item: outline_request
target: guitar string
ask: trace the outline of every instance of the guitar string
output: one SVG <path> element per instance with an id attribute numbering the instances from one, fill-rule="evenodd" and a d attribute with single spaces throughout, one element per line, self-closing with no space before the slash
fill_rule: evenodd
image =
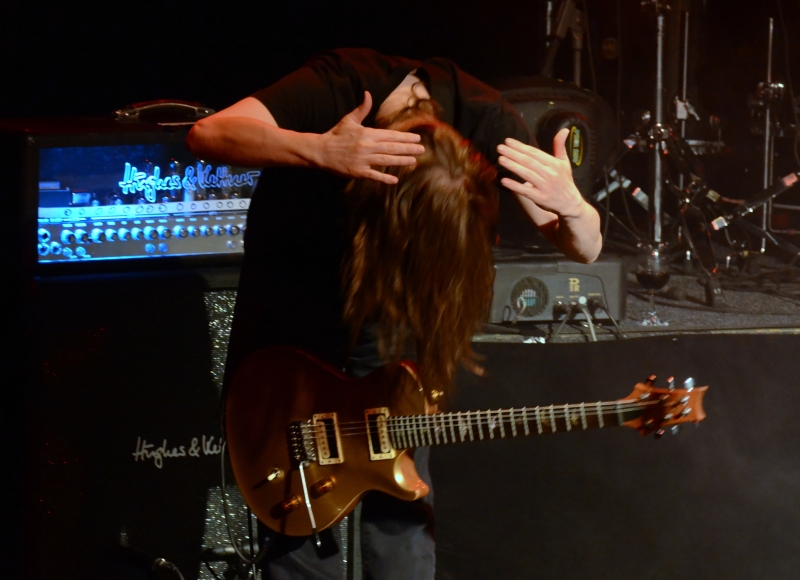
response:
<path id="1" fill-rule="evenodd" d="M 659 402 L 645 402 L 633 404 L 615 404 L 601 405 L 602 413 L 598 413 L 596 403 L 585 406 L 582 413 L 580 405 L 570 406 L 568 412 L 564 412 L 564 405 L 553 405 L 552 410 L 555 418 L 578 417 L 583 414 L 590 417 L 642 409 L 647 406 L 657 405 Z M 512 418 L 522 421 L 522 408 L 509 409 L 485 410 L 467 412 L 462 410 L 462 423 L 475 425 L 490 417 L 503 419 L 505 423 Z M 387 420 L 393 423 L 401 419 L 436 418 L 437 421 L 453 419 L 458 420 L 458 412 L 410 415 L 386 416 Z M 366 427 L 367 421 L 338 422 L 340 433 L 345 432 L 349 429 Z M 551 414 L 551 406 L 524 408 L 526 413 L 530 412 L 535 414 L 537 409 L 543 418 L 549 418 Z M 302 432 L 315 433 L 318 428 L 312 425 L 302 427 Z M 528 418 L 528 422 L 535 421 L 535 415 Z"/>
<path id="2" fill-rule="evenodd" d="M 434 425 L 433 428 L 482 426 L 487 426 L 487 419 L 510 424 L 512 416 L 516 424 L 524 424 L 521 408 L 510 410 L 503 409 L 469 412 L 462 412 L 460 419 L 457 412 L 415 415 L 393 416 L 388 416 L 387 420 L 391 423 L 388 427 L 388 431 L 399 432 L 404 430 L 426 428 L 422 425 L 416 426 L 408 424 L 400 425 L 396 421 L 403 419 L 435 418 L 435 422 L 444 424 Z M 539 412 L 542 422 L 549 422 L 551 416 L 556 419 L 563 419 L 567 417 L 577 419 L 582 415 L 588 418 L 594 418 L 602 415 L 623 413 L 634 410 L 640 410 L 647 406 L 655 405 L 660 402 L 652 401 L 640 403 L 615 405 L 610 403 L 601 405 L 601 410 L 606 412 L 598 413 L 596 404 L 585 407 L 581 413 L 580 405 L 570 407 L 568 412 L 564 412 L 564 406 L 553 406 L 552 413 L 550 406 L 538 407 Z M 339 422 L 339 434 L 346 436 L 351 434 L 360 435 L 366 433 L 367 421 Z M 309 425 L 300 429 L 304 435 L 315 435 L 319 427 Z M 537 407 L 525 407 L 526 415 L 529 410 L 535 416 L 528 416 L 526 421 L 530 424 L 536 421 L 535 415 Z"/>

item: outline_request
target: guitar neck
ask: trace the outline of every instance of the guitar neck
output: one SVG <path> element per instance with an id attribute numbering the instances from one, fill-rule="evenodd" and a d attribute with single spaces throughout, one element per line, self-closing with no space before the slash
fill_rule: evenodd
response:
<path id="1" fill-rule="evenodd" d="M 620 426 L 642 415 L 647 404 L 632 400 L 621 401 L 542 406 L 479 411 L 465 411 L 408 416 L 395 416 L 388 419 L 388 430 L 394 449 L 404 449 L 425 446 L 468 442 L 478 440 L 513 437 L 614 427 Z"/>

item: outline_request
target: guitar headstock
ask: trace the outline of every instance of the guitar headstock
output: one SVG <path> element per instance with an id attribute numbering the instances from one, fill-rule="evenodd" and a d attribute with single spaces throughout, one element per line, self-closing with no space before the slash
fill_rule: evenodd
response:
<path id="1" fill-rule="evenodd" d="M 623 401 L 637 403 L 642 412 L 635 418 L 625 422 L 624 425 L 638 430 L 643 436 L 655 432 L 657 437 L 663 435 L 669 427 L 677 430 L 678 425 L 684 423 L 698 423 L 705 418 L 702 402 L 708 386 L 695 387 L 693 379 L 689 378 L 679 387 L 675 385 L 674 377 L 669 377 L 666 388 L 658 388 L 654 386 L 656 376 L 650 376 L 646 382 L 637 384 L 632 393 Z"/>

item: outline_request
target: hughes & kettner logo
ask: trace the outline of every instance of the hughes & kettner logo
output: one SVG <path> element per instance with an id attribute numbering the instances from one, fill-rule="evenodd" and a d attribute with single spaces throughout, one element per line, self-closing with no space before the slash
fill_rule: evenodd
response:
<path id="1" fill-rule="evenodd" d="M 126 161 L 123 179 L 118 183 L 124 194 L 142 193 L 148 202 L 153 203 L 157 202 L 157 191 L 173 191 L 184 190 L 195 191 L 199 189 L 250 186 L 255 186 L 261 172 L 256 170 L 249 170 L 239 173 L 232 173 L 227 166 L 219 166 L 214 170 L 212 164 L 205 165 L 198 163 L 196 167 L 192 166 L 187 166 L 182 177 L 176 174 L 161 177 L 161 169 L 158 165 L 153 168 L 152 174 L 142 171 Z"/>

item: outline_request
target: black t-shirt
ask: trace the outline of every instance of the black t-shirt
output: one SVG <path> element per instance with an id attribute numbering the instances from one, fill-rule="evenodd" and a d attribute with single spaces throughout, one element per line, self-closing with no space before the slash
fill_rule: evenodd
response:
<path id="1" fill-rule="evenodd" d="M 342 194 L 346 180 L 317 169 L 277 167 L 265 169 L 252 199 L 245 238 L 245 254 L 227 364 L 232 371 L 245 355 L 262 346 L 289 345 L 307 350 L 338 366 L 343 366 L 349 343 L 348 331 L 341 322 L 343 304 L 341 295 L 340 266 L 347 247 L 348 221 Z M 465 73 L 447 59 L 438 58 L 422 61 L 386 56 L 369 49 L 340 49 L 319 54 L 300 69 L 253 95 L 265 104 L 281 128 L 302 132 L 325 133 L 362 102 L 365 90 L 374 98 L 372 110 L 363 123 L 371 127 L 381 104 L 412 70 L 425 84 L 432 98 L 442 107 L 442 120 L 452 126 L 492 163 L 497 162 L 496 146 L 508 136 L 530 144 L 533 140 L 524 122 L 498 92 Z M 501 209 L 509 203 L 501 198 Z"/>

